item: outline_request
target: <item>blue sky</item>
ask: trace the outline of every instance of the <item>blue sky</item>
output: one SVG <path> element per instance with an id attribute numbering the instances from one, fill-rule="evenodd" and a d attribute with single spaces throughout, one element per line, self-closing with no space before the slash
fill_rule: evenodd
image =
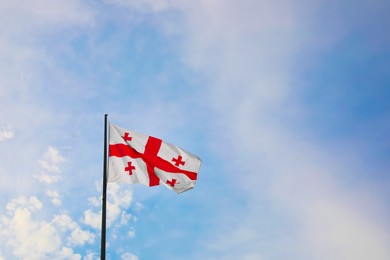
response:
<path id="1" fill-rule="evenodd" d="M 390 164 L 390 104 L 390 64 L 389 3 L 385 1 L 275 1 L 249 0 L 239 1 L 115 0 L 81 1 L 39 0 L 17 1 L 4 0 L 0 4 L 0 161 L 0 259 L 98 259 L 100 251 L 100 206 L 103 148 L 103 119 L 106 112 L 112 122 L 122 127 L 158 137 L 198 155 L 203 162 L 195 189 L 179 195 L 163 187 L 150 187 L 109 184 L 107 252 L 109 259 L 316 259 L 390 259 Z"/>

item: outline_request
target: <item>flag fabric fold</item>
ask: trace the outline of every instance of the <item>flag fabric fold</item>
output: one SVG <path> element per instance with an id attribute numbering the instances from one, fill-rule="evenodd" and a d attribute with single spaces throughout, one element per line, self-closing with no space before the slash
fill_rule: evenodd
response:
<path id="1" fill-rule="evenodd" d="M 138 183 L 148 186 L 164 185 L 168 188 L 173 190 L 177 193 L 181 193 L 193 188 L 196 182 L 201 163 L 201 159 L 177 146 L 164 142 L 160 139 L 142 134 L 113 125 L 109 123 L 109 159 L 108 182 L 125 183 L 133 184 Z"/>

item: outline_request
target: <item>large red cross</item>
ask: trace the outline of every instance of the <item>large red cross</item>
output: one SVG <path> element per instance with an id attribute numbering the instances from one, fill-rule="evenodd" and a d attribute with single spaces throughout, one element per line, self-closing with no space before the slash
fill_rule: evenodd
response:
<path id="1" fill-rule="evenodd" d="M 149 186 L 155 186 L 160 184 L 160 180 L 155 172 L 155 167 L 169 173 L 181 173 L 186 175 L 189 179 L 193 180 L 197 180 L 197 173 L 181 169 L 174 165 L 173 165 L 168 161 L 158 156 L 157 155 L 163 141 L 150 135 L 146 144 L 144 153 L 140 153 L 128 144 L 109 144 L 109 156 L 121 157 L 128 156 L 134 159 L 140 158 L 144 161 L 147 167 L 147 171 L 149 176 Z"/>
<path id="2" fill-rule="evenodd" d="M 182 161 L 182 156 L 179 155 L 178 158 L 172 158 L 172 161 L 175 162 L 175 163 L 176 166 L 183 165 L 184 167 L 185 163 L 186 162 Z"/>
<path id="3" fill-rule="evenodd" d="M 132 162 L 128 162 L 128 166 L 126 167 L 125 167 L 124 171 L 128 171 L 130 176 L 131 175 L 134 173 L 132 171 L 136 169 L 134 168 L 136 167 L 132 166 Z"/>

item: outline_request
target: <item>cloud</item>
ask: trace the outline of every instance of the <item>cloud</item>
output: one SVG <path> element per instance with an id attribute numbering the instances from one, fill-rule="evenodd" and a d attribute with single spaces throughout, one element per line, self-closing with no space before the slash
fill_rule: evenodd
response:
<path id="1" fill-rule="evenodd" d="M 169 1 L 165 0 L 161 0 L 157 1 L 149 0 L 140 1 L 132 0 L 105 0 L 107 3 L 117 5 L 123 7 L 129 7 L 138 11 L 145 12 L 160 12 L 167 9 L 169 5 Z"/>
<path id="2" fill-rule="evenodd" d="M 60 155 L 59 151 L 51 146 L 49 146 L 47 150 L 41 159 L 38 161 L 39 165 L 43 171 L 39 174 L 35 174 L 34 177 L 35 178 L 42 182 L 49 184 L 55 183 L 61 180 L 63 178 L 57 174 L 61 174 L 61 171 L 58 165 L 66 160 Z"/>
<path id="3" fill-rule="evenodd" d="M 131 253 L 127 252 L 127 253 L 122 254 L 121 257 L 122 260 L 137 260 L 139 259 L 138 256 L 135 255 Z"/>
<path id="4" fill-rule="evenodd" d="M 24 257 L 30 257 L 33 259 L 39 258 L 39 256 L 49 253 L 53 253 L 57 251 L 61 244 L 61 240 L 53 226 L 48 223 L 44 222 L 34 222 L 31 217 L 31 213 L 26 209 L 18 208 L 15 212 L 12 220 L 11 221 L 11 230 L 15 233 L 14 238 L 8 241 L 8 245 L 13 247 L 15 255 Z"/>
<path id="5" fill-rule="evenodd" d="M 90 209 L 86 209 L 88 210 L 84 211 L 84 222 L 85 224 L 90 226 L 95 229 L 98 230 L 101 228 L 101 212 L 97 213 L 95 213 Z"/>
<path id="6" fill-rule="evenodd" d="M 73 229 L 71 233 L 71 235 L 69 239 L 70 245 L 76 245 L 81 246 L 85 244 L 86 243 L 93 243 L 95 239 L 95 235 L 92 233 L 88 231 L 83 230 L 78 227 L 74 229 Z"/>
<path id="7" fill-rule="evenodd" d="M 42 203 L 35 197 L 26 198 L 21 196 L 20 198 L 12 200 L 7 206 L 9 217 L 5 216 L 1 217 L 2 230 L 1 234 L 6 240 L 6 245 L 11 248 L 14 255 L 25 259 L 38 259 L 46 254 L 52 254 L 60 248 L 61 240 L 55 228 L 49 223 L 45 221 L 35 221 L 32 216 L 32 213 L 42 208 Z"/>
<path id="8" fill-rule="evenodd" d="M 17 208 L 22 207 L 27 209 L 30 211 L 36 211 L 42 209 L 43 205 L 42 203 L 37 197 L 33 196 L 32 196 L 28 198 L 24 196 L 21 196 L 21 197 L 14 199 L 12 199 L 8 204 L 7 202 L 6 209 L 9 211 L 15 211 Z"/>
<path id="9" fill-rule="evenodd" d="M 126 189 L 120 190 L 120 185 L 114 183 L 110 183 L 108 186 L 107 191 L 108 198 L 107 203 L 107 210 L 112 212 L 108 212 L 108 222 L 112 222 L 120 216 L 121 210 L 121 209 L 125 209 L 129 207 L 132 200 L 132 193 L 130 189 Z"/>
<path id="10" fill-rule="evenodd" d="M 62 215 L 58 215 L 54 216 L 52 222 L 63 232 L 69 230 L 74 230 L 78 228 L 78 227 L 77 223 L 74 222 L 71 217 L 65 214 L 60 214 Z"/>
<path id="11" fill-rule="evenodd" d="M 132 194 L 131 190 L 127 189 L 121 190 L 119 185 L 115 183 L 109 183 L 107 187 L 107 216 L 106 220 L 107 224 L 107 227 L 109 227 L 121 216 L 119 224 L 121 225 L 125 225 L 132 215 L 125 213 L 125 210 L 129 207 L 132 200 Z M 101 210 L 97 213 L 90 209 L 84 210 L 84 223 L 96 229 L 100 229 L 101 225 Z M 89 200 L 93 206 L 100 206 L 100 202 L 99 204 L 96 203 L 99 198 L 90 198 Z"/>
<path id="12" fill-rule="evenodd" d="M 88 197 L 88 201 L 92 206 L 96 207 L 99 207 L 101 204 L 101 199 L 100 199 L 96 197 L 90 197 L 89 199 Z"/>
<path id="13" fill-rule="evenodd" d="M 14 133 L 13 129 L 17 129 L 18 137 L 10 148 L 17 155 L 17 148 L 24 147 L 23 152 L 25 159 L 25 164 L 31 158 L 35 158 L 36 151 L 42 148 L 38 145 L 43 145 L 59 139 L 54 137 L 51 133 L 60 134 L 59 128 L 68 123 L 65 115 L 58 112 L 55 106 L 48 104 L 55 99 L 49 94 L 60 90 L 62 81 L 56 75 L 66 72 L 66 68 L 60 64 L 63 60 L 57 58 L 58 53 L 63 50 L 63 46 L 67 46 L 68 41 L 74 37 L 76 30 L 94 25 L 95 14 L 92 7 L 83 1 L 74 0 L 66 1 L 28 0 L 30 1 L 0 1 L 0 16 L 2 20 L 0 27 L 4 37 L 0 37 L 0 71 L 4 76 L 0 78 L 0 95 L 2 108 L 0 112 L 0 117 L 14 127 L 0 129 L 0 141 L 11 138 Z M 46 174 L 40 176 L 41 181 L 49 183 L 57 182 L 58 178 L 51 177 Z M 21 167 L 13 166 L 6 174 L 22 174 Z M 46 168 L 53 165 L 44 164 L 48 161 L 41 161 L 41 165 Z M 59 169 L 45 169 L 54 171 Z"/>
<path id="14" fill-rule="evenodd" d="M 5 140 L 12 139 L 14 136 L 14 131 L 11 125 L 7 124 L 9 125 L 7 125 L 1 129 L 0 130 L 0 142 Z"/>
<path id="15" fill-rule="evenodd" d="M 56 183 L 60 181 L 62 179 L 61 176 L 54 176 L 47 173 L 40 173 L 42 174 L 32 176 L 41 182 L 49 184 Z"/>
<path id="16" fill-rule="evenodd" d="M 138 202 L 136 202 L 134 206 L 134 207 L 135 212 L 139 212 L 143 209 L 144 205 L 143 207 L 142 203 Z"/>
<path id="17" fill-rule="evenodd" d="M 99 259 L 100 255 L 97 253 L 90 253 L 86 254 L 83 258 L 83 260 L 90 260 Z"/>
<path id="18" fill-rule="evenodd" d="M 68 215 L 64 214 L 58 215 L 54 215 L 51 220 L 38 219 L 43 215 L 39 212 L 44 209 L 43 203 L 35 196 L 29 197 L 21 196 L 10 201 L 6 207 L 8 213 L 0 216 L 0 240 L 3 241 L 1 248 L 9 256 L 18 257 L 22 259 L 40 259 L 48 257 L 72 259 L 80 259 L 80 255 L 73 252 L 73 247 L 93 243 L 95 240 L 95 234 L 83 229 Z"/>
<path id="19" fill-rule="evenodd" d="M 120 221 L 120 225 L 126 225 L 128 222 L 132 217 L 132 215 L 128 213 L 127 213 L 124 211 L 122 211 Z"/>
<path id="20" fill-rule="evenodd" d="M 13 22 L 18 22 L 12 25 L 15 29 L 28 31 L 31 28 L 40 29 L 51 28 L 49 27 L 68 25 L 87 25 L 93 23 L 93 14 L 90 8 L 81 2 L 76 0 L 72 0 L 65 2 L 54 0 L 56 1 L 40 0 L 32 0 L 27 2 L 13 1 L 3 1 L 0 5 L 0 13 L 6 23 Z M 10 28 L 3 25 L 4 28 Z"/>
<path id="21" fill-rule="evenodd" d="M 127 234 L 129 238 L 133 239 L 133 237 L 134 239 L 136 235 L 134 230 L 132 229 L 133 230 L 129 230 Z"/>
<path id="22" fill-rule="evenodd" d="M 58 254 L 58 259 L 66 259 L 75 260 L 79 260 L 81 259 L 81 255 L 80 254 L 76 254 L 74 253 L 72 248 L 64 247 L 62 247 L 60 252 Z"/>
<path id="23" fill-rule="evenodd" d="M 58 207 L 62 205 L 62 201 L 61 200 L 58 192 L 53 190 L 47 190 L 46 193 L 47 196 L 51 198 L 51 200 L 52 204 Z"/>
<path id="24" fill-rule="evenodd" d="M 41 90 L 40 77 L 47 78 L 46 72 L 41 70 L 44 67 L 53 67 L 53 59 L 50 57 L 52 54 L 47 53 L 42 43 L 44 36 L 48 36 L 57 32 L 62 32 L 66 29 L 73 26 L 77 27 L 88 26 L 94 24 L 94 14 L 91 8 L 81 1 L 74 0 L 63 2 L 64 1 L 32 0 L 27 2 L 15 1 L 2 1 L 0 4 L 0 15 L 4 21 L 0 25 L 0 29 L 7 37 L 0 38 L 0 69 L 5 76 L 0 79 L 0 97 L 2 97 L 2 105 L 7 106 L 7 113 L 2 113 L 2 118 L 8 118 L 17 125 L 19 130 L 20 125 L 24 126 L 28 122 L 23 122 L 23 118 L 35 118 L 34 122 L 28 121 L 30 132 L 33 128 L 33 125 L 39 124 L 41 120 L 46 120 L 50 112 L 36 106 L 38 101 L 36 94 L 40 88 Z M 21 117 L 22 114 L 27 117 Z M 30 102 L 22 102 L 28 100 Z"/>
<path id="25" fill-rule="evenodd" d="M 387 244 L 390 240 L 388 233 L 366 216 L 362 212 L 358 212 L 349 205 L 341 202 L 336 198 L 318 201 L 309 205 L 306 221 L 306 239 L 312 245 L 314 250 L 325 259 L 333 259 L 337 260 L 348 259 L 387 259 L 390 254 Z M 326 250 L 331 247 L 333 251 Z"/>
<path id="26" fill-rule="evenodd" d="M 58 166 L 56 166 L 60 163 L 65 161 L 65 159 L 59 154 L 58 150 L 54 148 L 51 146 L 49 146 L 48 149 L 44 155 L 42 160 L 39 160 L 39 165 L 45 170 L 51 173 L 60 173 L 60 170 Z"/>

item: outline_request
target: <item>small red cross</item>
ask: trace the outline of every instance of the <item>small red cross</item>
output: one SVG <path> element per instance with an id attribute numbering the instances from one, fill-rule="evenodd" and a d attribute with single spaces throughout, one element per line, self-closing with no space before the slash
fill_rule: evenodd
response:
<path id="1" fill-rule="evenodd" d="M 185 163 L 186 162 L 182 161 L 182 156 L 179 155 L 177 159 L 176 158 L 172 158 L 172 161 L 175 162 L 175 166 L 183 165 L 184 167 Z"/>
<path id="2" fill-rule="evenodd" d="M 131 135 L 130 137 L 128 132 L 127 131 L 124 135 L 124 136 L 121 137 L 124 139 L 127 143 L 127 141 L 131 141 L 132 139 Z"/>
<path id="3" fill-rule="evenodd" d="M 130 175 L 134 174 L 132 172 L 132 170 L 135 170 L 135 168 L 136 167 L 132 166 L 132 162 L 128 162 L 128 166 L 127 167 L 126 166 L 124 170 L 129 172 L 129 176 Z"/>
<path id="4" fill-rule="evenodd" d="M 172 179 L 172 181 L 167 180 L 167 182 L 166 183 L 172 187 L 174 187 L 177 181 L 177 179 Z M 177 184 L 179 184 L 178 182 Z"/>

